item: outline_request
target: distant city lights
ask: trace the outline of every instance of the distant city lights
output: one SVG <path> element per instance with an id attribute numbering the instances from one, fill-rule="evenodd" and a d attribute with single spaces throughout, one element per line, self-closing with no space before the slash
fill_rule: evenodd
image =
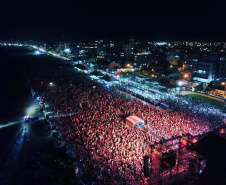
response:
<path id="1" fill-rule="evenodd" d="M 167 43 L 165 42 L 156 42 L 156 45 L 161 45 L 159 46 L 163 45 L 167 45 Z"/>
<path id="2" fill-rule="evenodd" d="M 71 53 L 71 50 L 69 48 L 65 48 L 64 51 L 66 53 Z"/>
<path id="3" fill-rule="evenodd" d="M 39 51 L 35 51 L 35 54 L 38 55 L 41 53 Z"/>

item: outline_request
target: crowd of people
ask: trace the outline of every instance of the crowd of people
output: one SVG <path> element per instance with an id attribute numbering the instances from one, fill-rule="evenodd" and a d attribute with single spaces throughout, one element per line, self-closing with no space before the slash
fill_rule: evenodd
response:
<path id="1" fill-rule="evenodd" d="M 79 74 L 75 77 L 54 78 L 55 87 L 49 85 L 42 95 L 44 101 L 49 103 L 52 109 L 54 115 L 51 119 L 51 123 L 57 126 L 59 134 L 69 145 L 75 148 L 73 156 L 80 159 L 83 155 L 81 170 L 83 174 L 90 174 L 90 179 L 105 184 L 109 182 L 117 184 L 133 181 L 136 185 L 145 183 L 143 167 L 143 157 L 150 154 L 152 145 L 159 142 L 159 138 L 168 139 L 180 135 L 184 133 L 188 133 L 194 136 L 211 131 L 222 126 L 225 115 L 218 108 L 187 97 L 173 94 L 169 95 L 162 95 L 161 101 L 177 108 L 176 111 L 166 111 L 146 103 L 135 98 L 128 100 L 120 96 L 120 90 L 115 91 L 115 87 L 105 88 L 101 83 L 95 82 L 87 78 L 86 74 Z M 146 123 L 148 128 L 151 132 L 145 132 L 141 129 L 127 126 L 122 118 L 118 114 L 119 110 L 128 116 L 135 115 L 143 119 Z M 84 92 L 88 99 L 83 102 Z M 78 173 L 78 168 L 75 172 Z"/>
<path id="2" fill-rule="evenodd" d="M 168 105 L 170 109 L 175 111 L 162 111 L 153 106 L 149 105 L 145 105 L 134 103 L 129 103 L 130 108 L 130 112 L 145 120 L 148 124 L 152 131 L 156 133 L 160 136 L 165 139 L 169 139 L 175 136 L 181 135 L 183 133 L 188 133 L 194 136 L 211 131 L 221 127 L 225 124 L 223 120 L 226 116 L 222 109 L 213 105 L 197 100 L 187 96 L 179 95 L 175 93 L 164 93 L 156 95 L 151 92 L 145 92 L 145 96 L 149 95 L 160 100 L 158 101 Z M 136 91 L 142 92 L 143 91 L 135 89 L 135 93 Z M 137 111 L 133 111 L 138 108 L 135 106 L 139 107 Z"/>

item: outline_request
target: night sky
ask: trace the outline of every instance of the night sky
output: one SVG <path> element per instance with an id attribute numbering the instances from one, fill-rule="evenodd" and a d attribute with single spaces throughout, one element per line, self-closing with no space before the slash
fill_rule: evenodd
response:
<path id="1" fill-rule="evenodd" d="M 106 0 L 60 0 L 0 0 L 0 39 L 36 39 L 63 40 L 68 41 L 72 40 L 93 39 L 98 37 L 116 39 L 122 39 L 126 40 L 129 36 L 133 35 L 137 40 L 158 41 L 188 40 L 213 41 L 226 41 L 226 0 L 220 0 L 211 1 L 207 0 L 158 0 L 154 1 L 150 0 L 141 0 L 137 1 L 121 0 L 110 1 Z"/>

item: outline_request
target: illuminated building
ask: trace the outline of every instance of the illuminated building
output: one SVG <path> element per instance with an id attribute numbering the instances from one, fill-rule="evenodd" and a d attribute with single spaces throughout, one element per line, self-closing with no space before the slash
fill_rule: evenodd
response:
<path id="1" fill-rule="evenodd" d="M 134 39 L 135 38 L 131 37 L 129 42 L 125 43 L 124 46 L 124 58 L 126 59 L 133 60 L 134 50 Z"/>
<path id="2" fill-rule="evenodd" d="M 200 57 L 196 66 L 196 70 L 193 72 L 194 74 L 193 80 L 200 81 L 198 82 L 210 83 L 212 81 L 217 79 L 219 74 L 218 75 L 219 67 L 218 68 L 219 64 L 218 54 L 216 53 L 210 53 L 209 55 Z"/>

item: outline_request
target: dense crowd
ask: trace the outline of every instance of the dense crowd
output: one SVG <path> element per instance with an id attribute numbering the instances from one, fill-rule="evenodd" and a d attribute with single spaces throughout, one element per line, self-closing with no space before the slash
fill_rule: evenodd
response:
<path id="1" fill-rule="evenodd" d="M 130 109 L 132 113 L 144 119 L 148 124 L 152 131 L 156 133 L 160 136 L 165 139 L 169 139 L 173 136 L 177 136 L 183 133 L 187 134 L 188 133 L 194 136 L 211 131 L 224 125 L 223 119 L 226 117 L 226 114 L 221 111 L 224 111 L 215 106 L 192 98 L 187 96 L 184 96 L 173 93 L 164 93 L 156 95 L 154 93 L 134 88 L 128 88 L 138 94 L 144 92 L 146 97 L 151 97 L 155 99 L 159 99 L 163 103 L 169 106 L 170 109 L 175 111 L 166 111 L 160 110 L 155 107 L 147 106 L 140 105 L 138 111 L 134 113 L 134 104 Z"/>
<path id="2" fill-rule="evenodd" d="M 92 178 L 97 181 L 104 184 L 109 182 L 117 184 L 132 181 L 136 184 L 142 184 L 145 180 L 143 170 L 143 157 L 150 154 L 152 144 L 160 141 L 155 135 L 168 140 L 174 136 L 178 136 L 184 133 L 194 135 L 198 135 L 222 126 L 224 114 L 214 106 L 197 101 L 184 96 L 180 96 L 172 94 L 170 96 L 166 94 L 161 97 L 161 101 L 167 103 L 171 106 L 176 107 L 178 111 L 165 111 L 148 104 L 144 104 L 142 101 L 135 99 L 126 100 L 120 96 L 121 92 L 114 89 L 116 88 L 104 88 L 102 84 L 93 81 L 87 78 L 85 74 L 81 74 L 75 77 L 68 77 L 63 79 L 57 78 L 54 79 L 55 87 L 48 86 L 48 88 L 42 95 L 45 101 L 50 103 L 53 109 L 54 115 L 51 122 L 56 125 L 60 134 L 68 144 L 72 146 L 76 149 L 74 155 L 76 157 L 84 156 L 82 160 L 82 172 L 92 174 Z M 119 109 L 126 115 L 135 115 L 143 119 L 147 124 L 148 132 L 145 132 L 141 129 L 128 127 L 118 113 Z M 89 105 L 87 109 L 81 108 L 81 102 L 84 92 L 88 94 L 88 99 Z M 86 171 L 88 169 L 93 171 Z"/>

